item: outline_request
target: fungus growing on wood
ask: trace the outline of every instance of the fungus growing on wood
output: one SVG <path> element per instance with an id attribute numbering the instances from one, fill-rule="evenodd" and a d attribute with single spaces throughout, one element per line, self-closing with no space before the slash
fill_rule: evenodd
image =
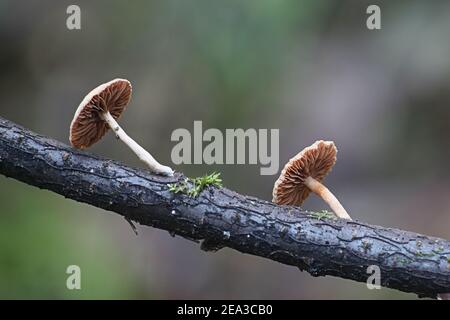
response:
<path id="1" fill-rule="evenodd" d="M 87 148 L 101 139 L 109 129 L 113 130 L 117 138 L 124 142 L 138 157 L 142 161 L 149 167 L 152 172 L 163 175 L 172 176 L 174 171 L 169 167 L 162 165 L 155 160 L 153 156 L 126 134 L 116 121 L 121 115 L 126 108 L 131 98 L 132 88 L 130 82 L 125 79 L 114 79 L 95 88 L 84 98 L 76 111 L 70 127 L 70 136 L 69 140 L 74 147 L 81 149 Z"/>
<path id="2" fill-rule="evenodd" d="M 330 172 L 336 161 L 336 155 L 337 151 L 334 142 L 320 140 L 302 150 L 286 164 L 274 186 L 273 193 L 273 202 L 277 204 L 292 205 L 300 206 L 309 195 L 311 191 L 315 193 L 323 199 L 331 208 L 338 217 L 351 220 L 351 218 L 335 196 L 321 182 L 325 176 Z"/>

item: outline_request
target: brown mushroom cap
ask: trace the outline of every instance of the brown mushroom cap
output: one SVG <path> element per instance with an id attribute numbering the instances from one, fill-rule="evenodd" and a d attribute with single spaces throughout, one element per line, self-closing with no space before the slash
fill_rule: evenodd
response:
<path id="1" fill-rule="evenodd" d="M 109 128 L 108 124 L 101 118 L 100 113 L 105 111 L 109 111 L 113 118 L 118 119 L 126 108 L 131 97 L 132 89 L 130 82 L 125 79 L 115 79 L 97 87 L 90 92 L 83 100 L 76 111 L 70 127 L 70 136 L 69 140 L 74 147 L 81 149 L 88 147 L 92 145 L 103 137 Z"/>
<path id="2" fill-rule="evenodd" d="M 300 206 L 308 196 L 311 191 L 304 183 L 305 179 L 310 176 L 320 182 L 331 170 L 335 163 L 337 151 L 334 142 L 320 140 L 302 150 L 286 164 L 274 186 L 273 193 L 273 202 L 277 204 L 292 205 L 296 205 Z"/>

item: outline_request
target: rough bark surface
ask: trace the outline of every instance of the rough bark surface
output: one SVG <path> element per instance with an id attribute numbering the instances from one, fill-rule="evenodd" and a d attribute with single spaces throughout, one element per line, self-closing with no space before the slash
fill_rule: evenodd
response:
<path id="1" fill-rule="evenodd" d="M 71 199 L 115 212 L 140 224 L 166 230 L 172 234 L 202 243 L 202 250 L 215 250 L 226 246 L 241 252 L 267 258 L 285 264 L 295 266 L 315 276 L 330 275 L 366 283 L 368 276 L 367 267 L 376 264 L 381 270 L 381 285 L 426 297 L 435 297 L 438 292 L 450 292 L 450 241 L 401 230 L 371 225 L 357 221 L 323 219 L 295 207 L 279 206 L 253 197 L 245 196 L 224 188 L 209 187 L 196 198 L 170 192 L 167 184 L 181 182 L 185 178 L 180 172 L 171 178 L 153 175 L 145 170 L 134 168 L 81 151 L 72 148 L 60 142 L 38 135 L 0 117 L 0 173 L 31 185 L 50 190 Z"/>

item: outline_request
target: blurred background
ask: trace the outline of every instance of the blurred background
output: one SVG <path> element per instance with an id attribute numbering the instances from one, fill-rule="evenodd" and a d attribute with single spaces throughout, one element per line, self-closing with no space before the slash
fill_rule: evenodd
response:
<path id="1" fill-rule="evenodd" d="M 280 169 L 289 158 L 318 139 L 334 140 L 339 150 L 337 164 L 326 182 L 355 219 L 450 239 L 450 141 L 450 1 L 398 1 L 239 0 L 219 1 L 202 0 L 118 1 L 0 1 L 0 115 L 34 131 L 68 143 L 69 126 L 76 108 L 84 96 L 97 85 L 117 77 L 128 78 L 134 86 L 130 107 L 120 121 L 126 131 L 164 163 L 170 163 L 171 133 L 176 128 L 193 129 L 193 120 L 203 120 L 203 128 L 280 128 Z M 369 291 L 365 285 L 332 277 L 314 278 L 292 267 L 225 249 L 215 253 L 202 252 L 196 244 L 152 228 L 140 227 L 137 238 L 122 217 L 0 176 L 0 298 L 153 298 L 344 299 L 415 299 L 413 295 L 386 289 Z M 180 165 L 173 168 L 194 177 L 216 170 L 222 173 L 225 187 L 270 201 L 273 184 L 278 176 L 260 176 L 260 165 Z M 136 166 L 142 166 L 123 144 L 115 143 L 113 135 L 109 134 L 89 151 Z M 80 265 L 82 272 L 82 290 L 66 290 L 66 267 L 71 264 Z M 381 6 L 381 30 L 368 31 L 366 9 L 371 3 Z M 66 9 L 72 3 L 81 7 L 81 30 L 68 30 Z M 312 195 L 303 206 L 310 210 L 327 209 L 324 204 Z"/>

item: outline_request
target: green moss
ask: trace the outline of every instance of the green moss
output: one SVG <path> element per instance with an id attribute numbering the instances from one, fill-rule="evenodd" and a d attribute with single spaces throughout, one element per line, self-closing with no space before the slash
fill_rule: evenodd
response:
<path id="1" fill-rule="evenodd" d="M 418 251 L 414 254 L 416 254 L 416 256 L 421 257 L 432 257 L 436 254 L 432 253 L 428 253 L 428 254 L 421 252 L 423 251 Z"/>
<path id="2" fill-rule="evenodd" d="M 322 210 L 319 212 L 309 212 L 308 215 L 318 220 L 323 220 L 327 219 L 332 220 L 336 220 L 337 218 L 334 214 L 333 212 L 330 212 L 326 210 Z"/>
<path id="3" fill-rule="evenodd" d="M 182 193 L 194 198 L 198 196 L 204 189 L 210 186 L 222 187 L 222 180 L 220 177 L 220 173 L 214 172 L 214 173 L 200 177 L 194 178 L 185 178 L 182 182 L 174 184 L 169 184 L 168 186 L 170 191 L 174 193 Z"/>

